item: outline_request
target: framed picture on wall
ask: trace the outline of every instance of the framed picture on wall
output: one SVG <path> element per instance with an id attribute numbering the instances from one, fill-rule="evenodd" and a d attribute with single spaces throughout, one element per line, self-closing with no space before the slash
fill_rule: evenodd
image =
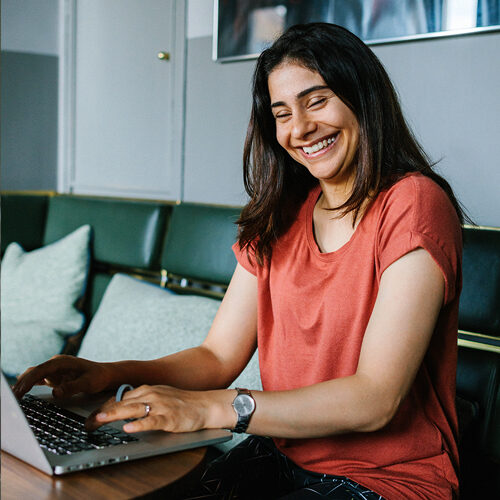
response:
<path id="1" fill-rule="evenodd" d="M 221 62 L 255 58 L 263 50 L 277 37 L 292 25 L 311 22 L 328 22 L 344 26 L 369 44 L 387 43 L 439 36 L 449 36 L 500 29 L 500 0 L 312 0 L 214 0 L 214 20 L 213 59 Z"/>

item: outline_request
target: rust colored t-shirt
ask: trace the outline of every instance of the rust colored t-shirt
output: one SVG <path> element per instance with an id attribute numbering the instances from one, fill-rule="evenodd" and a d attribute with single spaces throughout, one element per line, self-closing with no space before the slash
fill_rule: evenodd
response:
<path id="1" fill-rule="evenodd" d="M 376 198 L 366 212 L 349 241 L 336 252 L 320 253 L 313 232 L 313 209 L 321 192 L 319 187 L 313 188 L 290 229 L 275 243 L 271 260 L 261 267 L 235 244 L 233 248 L 240 264 L 258 278 L 258 348 L 263 390 L 288 390 L 354 374 L 357 368 L 363 336 L 377 296 L 381 276 L 385 269 L 402 256 L 419 247 L 426 249 L 442 271 L 445 281 L 444 303 L 426 355 L 408 395 L 389 424 L 375 432 L 357 432 L 315 439 L 274 439 L 278 448 L 299 466 L 312 471 L 348 477 L 389 499 L 442 499 L 456 496 L 458 488 L 457 420 L 454 401 L 456 371 L 458 302 L 461 285 L 461 229 L 455 210 L 443 190 L 429 178 L 415 173 L 406 176 Z"/>

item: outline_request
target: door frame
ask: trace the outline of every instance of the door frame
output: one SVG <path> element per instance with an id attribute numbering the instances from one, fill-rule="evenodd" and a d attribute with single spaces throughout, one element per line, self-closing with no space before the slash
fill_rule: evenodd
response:
<path id="1" fill-rule="evenodd" d="M 58 111 L 57 191 L 61 193 L 72 193 L 75 175 L 76 85 L 76 34 L 77 0 L 59 0 L 59 71 Z M 172 21 L 169 27 L 174 33 L 174 47 L 170 48 L 171 57 L 169 63 L 172 67 L 171 76 L 172 101 L 171 126 L 172 135 L 169 149 L 170 163 L 178 173 L 179 186 L 173 186 L 172 192 L 176 194 L 175 201 L 179 202 L 183 200 L 184 183 L 185 109 L 186 51 L 186 34 L 187 4 L 186 0 L 175 0 L 172 4 L 173 11 Z"/>

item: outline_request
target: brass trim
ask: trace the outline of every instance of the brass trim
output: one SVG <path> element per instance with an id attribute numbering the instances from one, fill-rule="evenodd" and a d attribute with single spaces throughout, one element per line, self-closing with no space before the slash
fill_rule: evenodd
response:
<path id="1" fill-rule="evenodd" d="M 124 201 L 137 202 L 143 202 L 158 203 L 170 206 L 177 205 L 177 200 L 154 199 L 150 198 L 128 197 L 113 196 L 97 195 L 79 194 L 71 193 L 57 193 L 57 196 L 66 197 L 87 199 L 94 200 Z"/>
<path id="2" fill-rule="evenodd" d="M 208 296 L 213 298 L 222 299 L 227 289 L 227 285 L 188 278 L 170 273 L 164 269 L 156 271 L 142 269 L 97 262 L 94 265 L 94 272 L 98 272 L 113 276 L 120 273 L 155 284 L 163 288 L 186 293 L 191 293 L 199 295 Z M 218 287 L 220 290 L 213 290 Z"/>
<path id="3" fill-rule="evenodd" d="M 495 336 L 492 336 L 474 332 L 471 332 L 463 330 L 458 330 L 458 333 L 461 334 L 471 335 L 475 337 L 482 338 L 495 341 L 500 342 L 500 338 Z"/>
<path id="4" fill-rule="evenodd" d="M 458 342 L 458 346 L 465 347 L 473 348 L 473 349 L 493 352 L 498 353 L 500 354 L 500 346 L 494 346 L 489 344 L 485 344 L 480 342 L 476 342 L 468 340 L 460 339 L 459 337 Z"/>
<path id="5" fill-rule="evenodd" d="M 228 286 L 226 284 L 209 281 L 201 280 L 196 278 L 192 278 L 171 273 L 166 270 L 161 270 L 166 272 L 167 274 L 169 279 L 174 279 L 180 281 L 184 279 L 188 280 L 187 281 L 202 285 L 202 286 L 217 287 L 227 290 Z"/>
<path id="6" fill-rule="evenodd" d="M 461 227 L 468 229 L 490 230 L 496 231 L 500 231 L 500 227 L 489 226 L 477 225 L 465 224 Z"/>
<path id="7" fill-rule="evenodd" d="M 2 190 L 0 192 L 0 196 L 7 195 L 14 195 L 35 196 L 46 196 L 53 197 L 58 195 L 57 191 L 47 190 Z"/>
<path id="8" fill-rule="evenodd" d="M 125 201 L 159 203 L 171 206 L 182 203 L 178 200 L 170 200 L 146 198 L 125 197 L 98 195 L 79 194 L 71 193 L 63 193 L 55 191 L 19 190 L 4 190 L 0 191 L 0 195 L 16 194 L 29 196 L 32 195 L 47 195 L 53 197 L 62 197 L 81 198 L 95 200 Z"/>
<path id="9" fill-rule="evenodd" d="M 94 260 L 92 272 L 95 273 L 103 273 L 112 276 L 120 273 L 150 282 L 160 284 L 161 280 L 161 276 L 160 271 L 155 271 L 131 267 L 105 263 Z"/>
<path id="10" fill-rule="evenodd" d="M 168 283 L 166 286 L 168 289 L 180 292 L 184 292 L 199 295 L 205 296 L 218 299 L 222 299 L 224 296 L 224 292 L 219 292 L 212 290 L 194 287 L 190 286 L 191 285 L 183 286 L 173 283 Z"/>
<path id="11" fill-rule="evenodd" d="M 203 206 L 215 208 L 227 208 L 243 210 L 243 205 L 221 204 L 213 203 L 199 202 L 183 201 L 179 204 L 184 204 L 196 206 Z"/>
<path id="12" fill-rule="evenodd" d="M 199 202 L 193 202 L 178 200 L 172 200 L 148 198 L 118 196 L 100 195 L 69 193 L 63 193 L 55 191 L 18 190 L 8 191 L 10 190 L 0 191 L 0 195 L 5 194 L 39 195 L 60 196 L 65 196 L 69 197 L 90 199 L 103 200 L 134 201 L 144 202 L 161 203 L 169 206 L 184 205 L 188 205 L 203 206 L 215 208 L 221 208 L 242 209 L 243 205 L 222 204 Z"/>
<path id="13" fill-rule="evenodd" d="M 161 276 L 160 286 L 163 288 L 166 288 L 168 281 L 168 272 L 164 269 L 163 268 L 160 272 Z"/>

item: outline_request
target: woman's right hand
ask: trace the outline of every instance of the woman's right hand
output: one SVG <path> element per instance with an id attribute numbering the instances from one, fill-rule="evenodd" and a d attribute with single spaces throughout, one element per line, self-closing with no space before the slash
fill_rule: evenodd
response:
<path id="1" fill-rule="evenodd" d="M 68 355 L 56 355 L 49 360 L 39 365 L 27 369 L 18 379 L 13 388 L 14 395 L 19 399 L 35 385 L 47 385 L 53 388 L 53 396 L 57 398 L 65 398 L 80 393 L 96 393 L 110 388 L 113 383 L 111 365 L 110 363 L 99 363 Z"/>

